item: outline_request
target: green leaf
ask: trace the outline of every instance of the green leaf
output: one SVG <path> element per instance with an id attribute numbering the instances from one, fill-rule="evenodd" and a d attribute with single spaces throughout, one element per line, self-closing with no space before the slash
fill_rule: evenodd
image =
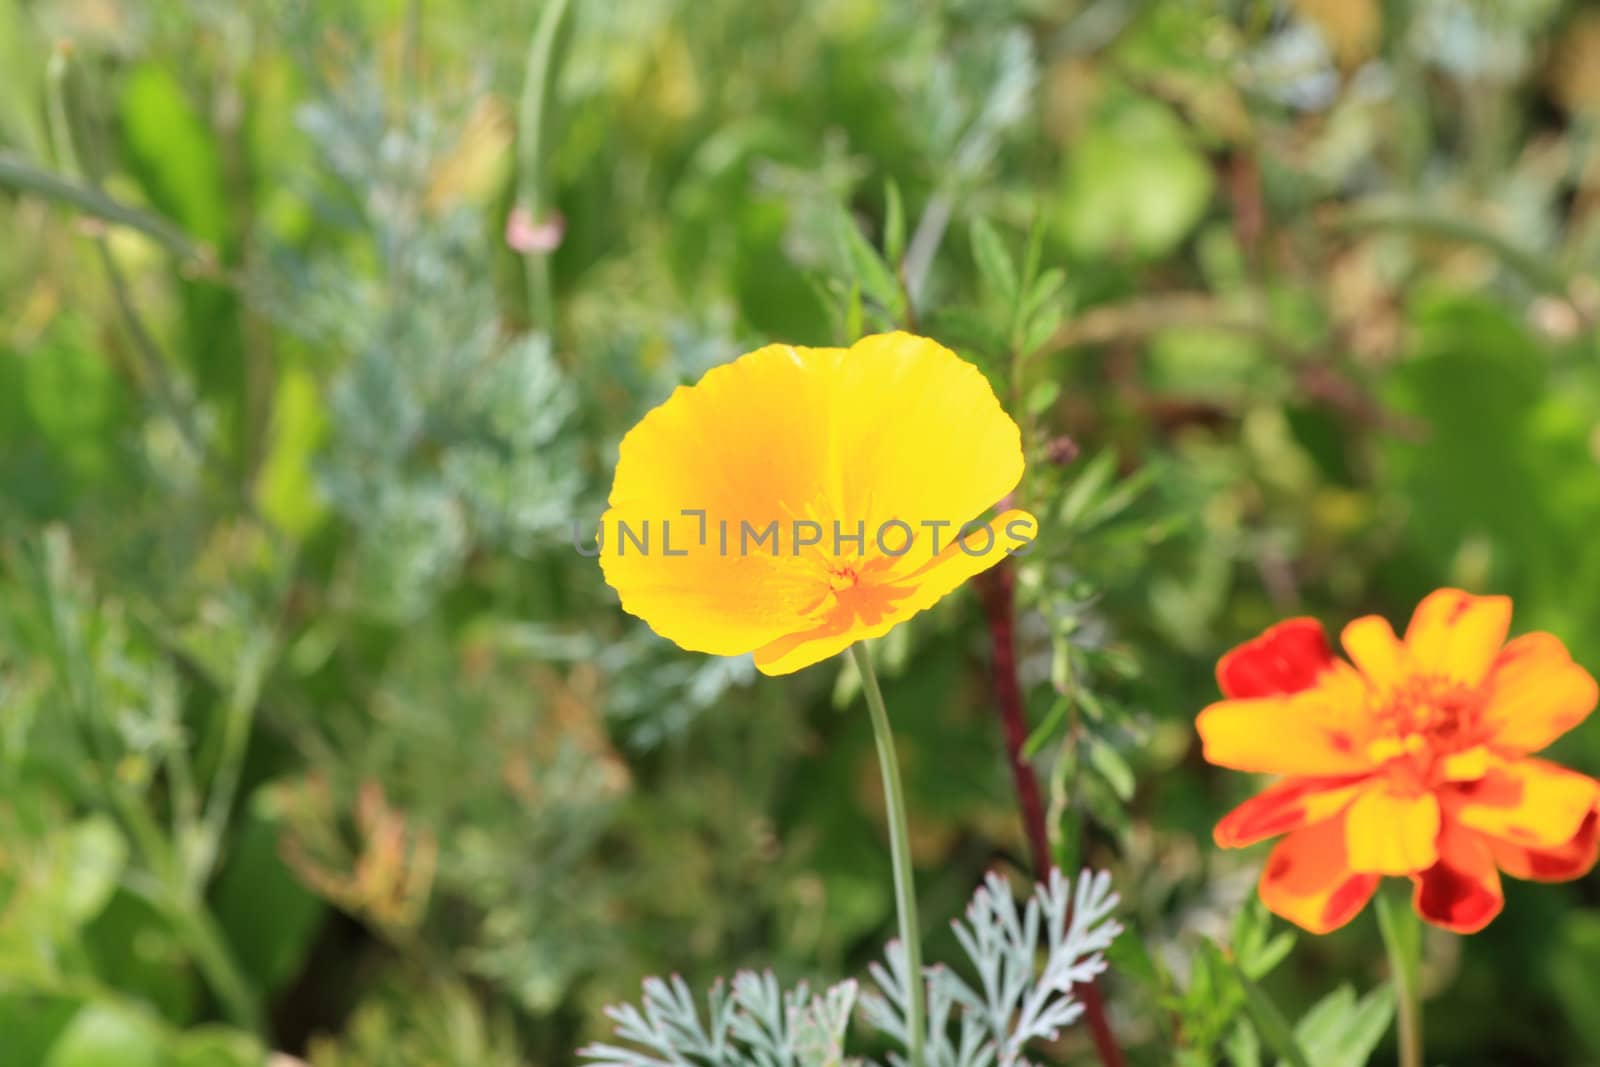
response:
<path id="1" fill-rule="evenodd" d="M 287 533 L 302 538 L 314 528 L 323 515 L 324 508 L 315 485 L 312 463 L 326 430 L 326 414 L 314 376 L 301 368 L 289 367 L 280 375 L 277 385 L 266 453 L 255 487 L 256 500 L 262 514 Z"/>
<path id="2" fill-rule="evenodd" d="M 1066 316 L 1066 310 L 1062 307 L 1050 307 L 1033 317 L 1023 335 L 1020 350 L 1025 353 L 1035 352 L 1046 344 L 1060 327 Z"/>
<path id="3" fill-rule="evenodd" d="M 302 886 L 282 861 L 278 848 L 280 829 L 265 800 L 267 793 L 257 790 L 247 807 L 247 815 L 235 834 L 230 857 L 219 878 L 214 893 L 214 911 L 242 965 L 265 991 L 275 990 L 299 971 L 326 914 L 326 905 Z M 264 899 L 273 902 L 270 908 L 260 907 Z"/>
<path id="4" fill-rule="evenodd" d="M 1122 253 L 1153 260 L 1171 252 L 1202 218 L 1210 198 L 1214 179 L 1202 154 L 1189 144 L 1183 123 L 1162 103 L 1143 97 L 1123 96 L 1106 105 L 1085 134 L 1068 154 L 1058 217 L 1063 236 L 1074 253 L 1085 260 Z"/>
<path id="5" fill-rule="evenodd" d="M 1380 986 L 1358 1002 L 1354 989 L 1347 985 L 1334 990 L 1317 1003 L 1300 1019 L 1295 1029 L 1296 1038 L 1316 1067 L 1364 1067 L 1391 1025 L 1395 1014 L 1394 990 L 1387 985 Z"/>
<path id="6" fill-rule="evenodd" d="M 885 184 L 884 255 L 888 263 L 898 268 L 905 253 L 906 231 L 906 224 L 903 201 L 898 184 L 891 177 Z"/>
<path id="7" fill-rule="evenodd" d="M 1142 985 L 1158 990 L 1165 987 L 1164 972 L 1142 939 L 1131 934 L 1126 934 L 1114 940 L 1105 953 L 1109 966 L 1121 977 L 1128 978 Z"/>
<path id="8" fill-rule="evenodd" d="M 222 1026 L 205 1026 L 191 1029 L 175 1037 L 171 1044 L 168 1061 L 169 1067 L 260 1067 L 265 1057 L 265 1052 L 256 1038 L 241 1031 Z"/>
<path id="9" fill-rule="evenodd" d="M 147 900 L 126 889 L 119 889 L 100 913 L 83 930 L 82 939 L 97 978 L 123 995 L 138 999 L 159 1012 L 163 1018 L 180 1024 L 193 1019 L 205 996 L 195 970 L 173 930 L 170 916 L 157 911 Z"/>
<path id="10" fill-rule="evenodd" d="M 1136 784 L 1134 772 L 1121 754 L 1108 742 L 1097 735 L 1090 735 L 1088 739 L 1088 758 L 1090 763 L 1112 789 L 1115 795 L 1125 803 L 1132 799 Z"/>
<path id="11" fill-rule="evenodd" d="M 1046 715 L 1030 734 L 1025 743 L 1022 751 L 1024 758 L 1032 759 L 1039 751 L 1055 734 L 1064 721 L 1071 706 L 1071 699 L 1065 695 L 1057 697 Z"/>
<path id="12" fill-rule="evenodd" d="M 1230 960 L 1233 975 L 1245 993 L 1246 1009 L 1264 1043 L 1292 1067 L 1311 1067 L 1304 1051 L 1299 1045 L 1285 1018 L 1275 1004 L 1245 972 L 1237 961 Z"/>
<path id="13" fill-rule="evenodd" d="M 1059 397 L 1061 392 L 1061 384 L 1057 381 L 1048 379 L 1036 383 L 1029 391 L 1024 404 L 1025 409 L 1029 414 L 1038 415 L 1049 409 Z"/>
<path id="14" fill-rule="evenodd" d="M 221 163 L 211 132 L 167 63 L 147 61 L 130 72 L 122 92 L 120 114 L 126 149 L 149 196 L 161 213 L 177 221 L 189 236 L 221 248 L 228 233 L 228 201 Z"/>
<path id="15" fill-rule="evenodd" d="M 1296 941 L 1294 931 L 1286 930 L 1274 935 L 1273 917 L 1258 898 L 1253 897 L 1236 915 L 1232 931 L 1232 953 L 1239 964 L 1252 978 L 1259 979 L 1272 971 L 1291 951 Z"/>
<path id="16" fill-rule="evenodd" d="M 1224 1042 L 1223 1047 L 1231 1067 L 1261 1067 L 1261 1053 L 1260 1042 L 1254 1027 L 1242 1022 L 1232 1028 Z"/>
<path id="17" fill-rule="evenodd" d="M 93 481 L 111 473 L 115 452 L 114 434 L 124 409 L 122 390 L 107 359 L 97 351 L 97 345 L 87 322 L 70 313 L 59 318 L 46 337 L 22 363 L 23 389 L 28 413 L 59 456 L 63 457 L 80 481 Z"/>
<path id="18" fill-rule="evenodd" d="M 127 845 L 119 830 L 107 817 L 97 815 L 86 818 L 62 834 L 65 840 L 58 842 L 56 855 L 64 877 L 57 887 L 56 899 L 65 917 L 75 925 L 87 922 L 103 909 L 115 891 L 127 859 Z"/>
<path id="19" fill-rule="evenodd" d="M 903 320 L 905 311 L 902 291 L 892 272 L 879 254 L 865 238 L 847 211 L 841 208 L 835 213 L 835 232 L 853 281 L 859 283 L 863 292 L 888 312 L 895 321 Z"/>
<path id="20" fill-rule="evenodd" d="M 170 1067 L 165 1054 L 162 1027 L 151 1015 L 118 1002 L 96 1001 L 85 1005 L 75 1016 L 52 1048 L 42 1067 Z"/>
<path id="21" fill-rule="evenodd" d="M 1059 296 L 1065 287 L 1066 275 L 1061 268 L 1050 268 L 1038 277 L 1031 286 L 1021 308 L 1021 314 L 1027 319 L 1031 319 L 1049 302 Z"/>
<path id="22" fill-rule="evenodd" d="M 21 147 L 33 158 L 43 158 L 47 141 L 43 120 L 44 57 L 49 53 L 26 12 L 28 5 L 22 0 L 0 0 L 0 71 L 6 71 L 4 91 L 0 93 L 0 143 L 8 141 Z"/>
<path id="23" fill-rule="evenodd" d="M 981 275 L 985 281 L 1006 306 L 1008 313 L 1014 310 L 1020 285 L 1016 266 L 1008 253 L 1000 236 L 986 220 L 979 218 L 972 221 L 970 233 L 973 254 Z"/>
<path id="24" fill-rule="evenodd" d="M 0 1032 L 4 1042 L 0 1062 L 20 1064 L 44 1063 L 48 1050 L 56 1043 L 80 1009 L 80 1001 L 63 997 L 21 993 L 0 996 Z"/>
<path id="25" fill-rule="evenodd" d="M 1098 454 L 1081 468 L 1080 472 L 1063 498 L 1058 511 L 1058 518 L 1062 525 L 1070 529 L 1076 529 L 1094 500 L 1109 482 L 1115 471 L 1115 455 L 1109 449 Z"/>

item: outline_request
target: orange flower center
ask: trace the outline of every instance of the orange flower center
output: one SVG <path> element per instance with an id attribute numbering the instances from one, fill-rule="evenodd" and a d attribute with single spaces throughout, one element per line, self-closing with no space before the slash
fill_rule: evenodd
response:
<path id="1" fill-rule="evenodd" d="M 1480 777 L 1483 771 L 1474 755 L 1485 739 L 1481 719 L 1484 697 L 1481 690 L 1438 675 L 1416 675 L 1382 696 L 1371 717 L 1379 725 L 1368 752 L 1405 778 L 1415 780 L 1418 785 L 1433 785 L 1442 780 L 1458 780 Z"/>
<path id="2" fill-rule="evenodd" d="M 838 594 L 854 588 L 859 580 L 859 575 L 854 567 L 846 565 L 835 565 L 829 569 L 829 588 L 833 593 Z"/>

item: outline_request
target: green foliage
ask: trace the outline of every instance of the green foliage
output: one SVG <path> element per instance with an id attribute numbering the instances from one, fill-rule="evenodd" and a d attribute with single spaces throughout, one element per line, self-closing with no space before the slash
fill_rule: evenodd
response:
<path id="1" fill-rule="evenodd" d="M 1283 616 L 1403 615 L 1437 584 L 1512 594 L 1516 630 L 1551 629 L 1593 670 L 1600 665 L 1600 428 L 1600 179 L 1593 155 L 1600 25 L 1584 4 L 1346 3 L 819 3 L 805 16 L 761 0 L 220 5 L 188 0 L 0 0 L 0 993 L 0 1065 L 232 1067 L 287 1052 L 320 1067 L 562 1063 L 609 1028 L 600 1008 L 670 970 L 698 990 L 715 975 L 771 967 L 785 989 L 865 974 L 894 921 L 870 738 L 848 669 L 758 680 L 751 661 L 684 654 L 621 613 L 581 543 L 604 508 L 619 438 L 678 384 L 767 341 L 840 345 L 871 329 L 910 328 L 936 337 L 979 365 L 1021 427 L 1029 468 L 1013 499 L 1041 519 L 1039 544 L 1010 565 L 1012 635 L 1054 860 L 1111 871 L 1124 902 L 1105 987 L 1130 1063 L 1343 1066 L 1392 1060 L 1393 999 L 1370 915 L 1328 938 L 1290 937 L 1249 896 L 1263 854 L 1215 850 L 1209 828 L 1255 784 L 1204 766 L 1191 728 L 1221 651 Z M 947 926 L 991 867 L 1029 866 L 991 686 L 993 589 L 959 592 L 880 643 L 905 768 L 930 958 L 960 955 Z M 1458 947 L 1423 942 L 1431 1062 L 1572 1063 L 1600 1057 L 1588 991 L 1600 973 L 1593 883 L 1510 888 L 1506 915 Z M 1559 743 L 1563 762 L 1600 772 L 1600 727 L 1589 721 Z M 1083 1026 L 1037 1054 L 1088 1063 Z"/>

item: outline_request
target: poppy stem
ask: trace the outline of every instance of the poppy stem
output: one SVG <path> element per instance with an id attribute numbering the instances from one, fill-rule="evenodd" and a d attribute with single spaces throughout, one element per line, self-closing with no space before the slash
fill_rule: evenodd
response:
<path id="1" fill-rule="evenodd" d="M 919 926 L 908 835 L 908 822 L 892 731 L 868 647 L 864 642 L 856 642 L 850 651 L 860 676 L 870 713 L 882 777 L 888 821 L 900 936 L 907 964 L 907 1046 L 909 1067 L 922 1067 L 925 1035 L 925 986 L 923 980 Z"/>
<path id="2" fill-rule="evenodd" d="M 1397 1004 L 1398 1042 L 1400 1067 L 1424 1067 L 1422 1012 L 1420 990 L 1420 964 L 1421 930 L 1415 914 L 1407 907 L 1393 903 L 1389 894 L 1380 893 L 1376 902 L 1379 925 L 1389 960 Z"/>

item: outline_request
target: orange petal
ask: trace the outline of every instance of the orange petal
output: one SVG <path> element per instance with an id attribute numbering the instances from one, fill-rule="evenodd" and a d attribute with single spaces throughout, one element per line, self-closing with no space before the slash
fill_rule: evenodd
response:
<path id="1" fill-rule="evenodd" d="M 1217 668 L 1217 679 L 1222 693 L 1228 698 L 1246 698 L 1295 693 L 1313 687 L 1322 671 L 1333 665 L 1334 657 L 1321 624 L 1312 618 L 1296 618 L 1276 624 L 1258 637 L 1235 648 L 1222 657 Z"/>
<path id="2" fill-rule="evenodd" d="M 1207 762 L 1239 770 L 1295 776 L 1353 775 L 1374 766 L 1366 752 L 1367 742 L 1362 683 L 1355 670 L 1335 659 L 1331 668 L 1323 672 L 1317 687 L 1293 695 L 1219 701 L 1202 710 L 1196 721 Z"/>
<path id="3" fill-rule="evenodd" d="M 1512 613 L 1511 600 L 1504 596 L 1477 596 L 1455 589 L 1441 589 L 1427 596 L 1417 607 L 1406 632 L 1405 642 L 1415 668 L 1428 674 L 1439 675 L 1470 685 L 1477 685 L 1485 678 L 1505 642 Z"/>
<path id="4" fill-rule="evenodd" d="M 1600 856 L 1600 810 L 1589 813 L 1572 839 L 1562 845 L 1548 849 L 1528 848 L 1494 838 L 1487 839 L 1496 863 L 1506 874 L 1521 879 L 1542 882 L 1561 882 L 1581 877 L 1593 869 Z"/>
<path id="5" fill-rule="evenodd" d="M 1498 765 L 1478 781 L 1451 784 L 1441 795 L 1452 820 L 1467 828 L 1529 848 L 1554 848 L 1571 840 L 1584 820 L 1600 800 L 1600 782 L 1543 760 L 1527 758 Z"/>
<path id="6" fill-rule="evenodd" d="M 1342 811 L 1360 791 L 1364 777 L 1318 777 L 1314 778 L 1293 778 L 1274 785 L 1236 807 L 1217 824 L 1214 830 L 1214 839 L 1221 848 L 1238 848 L 1330 818 Z"/>
<path id="7" fill-rule="evenodd" d="M 1349 922 L 1363 908 L 1379 884 L 1379 875 L 1352 873 L 1346 859 L 1343 819 L 1338 817 L 1298 829 L 1287 836 L 1271 851 L 1257 887 L 1262 901 L 1273 912 L 1313 933 L 1325 934 Z"/>
<path id="8" fill-rule="evenodd" d="M 1595 678 L 1571 660 L 1562 641 L 1549 633 L 1530 633 L 1512 640 L 1499 652 L 1488 678 L 1484 718 L 1498 745 L 1520 752 L 1538 752 L 1587 717 L 1600 698 Z"/>
<path id="9" fill-rule="evenodd" d="M 755 650 L 755 667 L 767 675 L 783 675 L 828 658 L 860 640 L 878 637 L 913 615 L 929 607 L 976 574 L 990 568 L 1037 537 L 1038 521 L 1025 511 L 1010 510 L 984 525 L 972 528 L 965 548 L 959 543 L 949 543 L 931 560 L 904 572 L 887 571 L 881 585 L 864 585 L 839 601 L 820 623 L 800 632 L 785 635 Z M 916 555 L 914 551 L 906 554 L 908 562 Z"/>
<path id="10" fill-rule="evenodd" d="M 1479 835 L 1447 824 L 1439 839 L 1439 861 L 1426 871 L 1413 876 L 1414 888 L 1413 900 L 1416 910 L 1427 922 L 1460 933 L 1473 933 L 1485 927 L 1502 910 L 1503 898 L 1494 857 L 1486 840 Z"/>
<path id="11" fill-rule="evenodd" d="M 1432 866 L 1438 858 L 1435 842 L 1440 828 L 1440 806 L 1432 793 L 1406 794 L 1392 791 L 1385 782 L 1375 783 L 1354 799 L 1345 815 L 1345 842 L 1350 868 L 1362 872 L 1397 875 L 1414 873 Z"/>
<path id="12" fill-rule="evenodd" d="M 1410 671 L 1405 649 L 1387 620 L 1375 615 L 1358 618 L 1347 624 L 1341 632 L 1341 641 L 1345 650 L 1358 669 L 1372 684 L 1381 688 L 1391 688 L 1407 677 Z"/>

